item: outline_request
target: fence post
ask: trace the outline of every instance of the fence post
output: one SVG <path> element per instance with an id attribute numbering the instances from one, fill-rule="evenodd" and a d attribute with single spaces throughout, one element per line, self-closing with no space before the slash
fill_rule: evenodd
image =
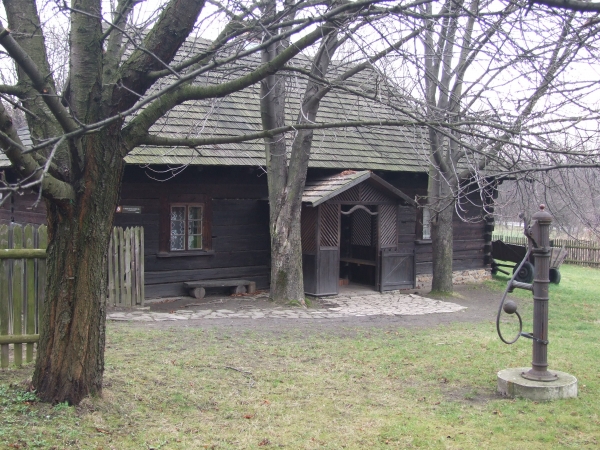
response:
<path id="1" fill-rule="evenodd" d="M 25 302 L 26 306 L 25 311 L 26 334 L 31 335 L 35 334 L 36 291 L 35 288 L 35 259 L 27 259 L 25 263 L 26 264 L 25 277 Z M 24 228 L 24 247 L 30 249 L 35 248 L 34 241 L 34 227 L 30 224 Z M 26 343 L 26 362 L 31 362 L 33 359 L 33 343 Z"/>
<path id="2" fill-rule="evenodd" d="M 140 294 L 140 304 L 143 304 L 145 297 L 145 267 L 144 269 L 145 262 L 144 239 L 144 228 L 140 226 L 140 261 L 139 265 L 140 275 L 140 287 L 141 285 Z"/>
<path id="3" fill-rule="evenodd" d="M 12 262 L 12 311 L 13 315 L 12 320 L 12 335 L 23 335 L 22 321 L 23 309 L 23 274 L 24 270 L 23 263 L 23 259 L 14 259 Z M 14 224 L 11 225 L 13 241 L 12 249 L 23 249 L 23 230 L 21 225 Z M 13 347 L 14 351 L 14 364 L 19 368 L 22 364 L 23 347 L 21 343 L 15 343 Z"/>
<path id="4" fill-rule="evenodd" d="M 109 305 L 115 305 L 114 282 L 114 250 L 113 252 L 114 244 L 114 227 L 111 231 L 109 241 L 109 246 L 107 254 L 107 265 L 108 269 L 107 288 L 107 301 Z"/>
<path id="5" fill-rule="evenodd" d="M 131 307 L 132 305 L 132 296 L 131 269 L 131 228 L 126 228 L 123 235 L 124 237 L 124 269 L 123 274 L 125 293 L 126 296 L 125 301 L 125 305 Z"/>
<path id="6" fill-rule="evenodd" d="M 0 335 L 9 335 L 9 317 L 10 313 L 9 306 L 9 264 L 8 260 L 2 259 L 0 263 Z M 0 344 L 0 367 L 4 368 L 9 366 L 9 344 Z M 0 248 L 4 249 L 9 248 L 9 230 L 7 225 L 2 224 L 0 227 Z"/>
<path id="7" fill-rule="evenodd" d="M 125 305 L 126 301 L 126 295 L 124 279 L 123 273 L 125 269 L 124 260 L 125 260 L 124 253 L 125 255 L 124 242 L 124 234 L 123 229 L 119 227 L 117 231 L 118 240 L 117 238 L 118 251 L 119 267 L 117 274 L 118 279 L 118 283 L 120 290 L 120 303 Z"/>
<path id="8" fill-rule="evenodd" d="M 36 262 L 37 267 L 36 282 L 36 313 L 35 317 L 36 319 L 35 328 L 36 334 L 39 333 L 40 324 L 39 321 L 40 317 L 43 317 L 43 312 L 46 303 L 45 298 L 47 264 L 46 259 L 37 259 Z M 38 227 L 37 232 L 37 247 L 41 249 L 47 249 L 48 242 L 47 231 L 47 226 L 43 225 Z"/>

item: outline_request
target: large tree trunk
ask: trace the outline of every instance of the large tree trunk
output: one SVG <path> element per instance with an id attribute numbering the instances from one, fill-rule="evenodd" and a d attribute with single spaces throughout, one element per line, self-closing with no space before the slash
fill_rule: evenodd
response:
<path id="1" fill-rule="evenodd" d="M 435 217 L 431 224 L 431 229 L 433 261 L 433 268 L 432 291 L 446 293 L 453 291 L 452 275 L 453 269 L 452 265 L 453 257 L 453 206 L 448 206 L 438 213 L 435 213 Z"/>
<path id="2" fill-rule="evenodd" d="M 433 167 L 430 170 L 430 176 L 428 197 L 428 201 L 430 209 L 431 221 L 432 259 L 433 263 L 432 292 L 449 293 L 453 291 L 452 272 L 453 274 L 453 224 L 454 206 L 455 204 L 452 189 L 448 184 L 449 177 L 442 177 L 439 168 Z"/>
<path id="3" fill-rule="evenodd" d="M 289 188 L 294 186 L 295 172 L 288 167 L 288 150 L 285 136 L 281 134 L 265 139 L 265 151 L 267 166 L 270 215 L 271 261 L 270 298 L 274 301 L 284 303 L 298 303 L 305 306 L 302 270 L 302 255 L 300 233 L 300 216 L 301 198 Z M 285 105 L 286 97 L 284 76 L 274 73 L 261 81 L 261 117 L 264 130 L 273 129 L 285 125 Z M 262 52 L 262 61 L 266 63 L 272 60 L 287 47 L 288 41 L 281 41 L 265 48 Z M 276 9 L 276 1 L 269 1 L 265 3 L 264 17 L 274 16 Z"/>
<path id="4" fill-rule="evenodd" d="M 271 238 L 271 279 L 270 294 L 271 298 L 280 302 L 290 302 L 305 305 L 303 282 L 301 238 L 300 227 L 300 208 L 289 205 L 279 209 L 275 216 L 272 213 Z"/>
<path id="5" fill-rule="evenodd" d="M 101 155 L 102 160 L 87 159 L 85 170 L 85 184 L 80 186 L 76 199 L 71 205 L 60 205 L 48 202 L 48 220 L 49 236 L 46 297 L 40 322 L 40 337 L 35 370 L 32 382 L 41 400 L 54 403 L 65 402 L 77 405 L 86 395 L 101 395 L 104 364 L 105 327 L 106 256 L 114 214 L 118 199 L 123 163 L 122 157 L 109 155 L 119 155 L 115 148 L 119 143 L 119 137 L 103 132 L 85 138 L 82 145 L 88 146 L 88 155 Z"/>

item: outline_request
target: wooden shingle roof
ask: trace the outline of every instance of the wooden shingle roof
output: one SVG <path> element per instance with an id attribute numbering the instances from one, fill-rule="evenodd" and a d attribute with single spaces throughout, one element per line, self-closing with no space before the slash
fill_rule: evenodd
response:
<path id="1" fill-rule="evenodd" d="M 315 168 L 427 172 L 427 134 L 424 128 L 416 126 L 396 127 L 362 126 L 333 129 L 315 130 L 309 167 Z M 187 102 L 174 108 L 151 127 L 150 133 L 164 137 L 197 137 L 201 138 L 235 136 L 262 131 L 260 111 L 260 83 L 222 98 Z M 266 166 L 263 139 L 245 142 L 202 146 L 194 148 L 184 147 L 157 147 L 143 146 L 133 149 L 125 158 L 126 164 L 145 165 L 211 165 Z M 407 119 L 403 115 L 381 104 L 343 90 L 333 89 L 322 101 L 317 117 L 319 123 L 368 120 L 374 121 Z M 226 67 L 204 74 L 193 82 L 198 85 L 213 85 L 241 75 L 259 64 L 260 55 L 253 55 Z M 306 80 L 289 73 L 286 79 L 286 125 L 294 124 L 300 109 L 300 103 L 305 87 Z M 366 70 L 347 80 L 353 89 L 371 93 L 381 82 L 374 70 Z M 207 41 L 198 40 L 184 44 L 175 61 L 182 60 L 202 47 L 207 45 Z M 310 59 L 300 56 L 290 64 L 305 68 L 310 65 Z M 153 89 L 161 89 L 173 80 L 166 78 L 157 82 Z M 345 69 L 334 64 L 331 71 L 341 73 Z M 285 137 L 290 143 L 294 133 L 286 133 Z M 11 164 L 0 158 L 0 166 L 7 166 Z"/>
<path id="2" fill-rule="evenodd" d="M 371 180 L 379 189 L 384 191 L 388 196 L 397 198 L 402 200 L 409 205 L 416 205 L 416 202 L 401 191 L 370 171 L 356 171 L 348 170 L 338 174 L 311 180 L 307 180 L 301 201 L 313 207 L 317 206 L 359 184 L 367 180 Z"/>
<path id="3" fill-rule="evenodd" d="M 315 130 L 309 166 L 314 168 L 388 170 L 395 171 L 422 172 L 427 170 L 424 155 L 427 151 L 424 129 L 420 127 L 389 127 L 363 126 L 334 129 Z M 260 113 L 260 85 L 255 85 L 221 99 L 189 102 L 176 107 L 151 128 L 151 133 L 166 137 L 184 136 L 197 137 L 220 137 L 260 132 L 262 128 Z M 181 147 L 140 147 L 133 150 L 126 158 L 128 164 L 173 164 L 265 166 L 265 151 L 262 139 L 238 143 L 210 145 L 195 148 Z M 401 120 L 403 117 L 379 104 L 342 92 L 332 92 L 323 99 L 317 118 L 318 122 Z M 286 124 L 293 124 L 300 105 L 298 92 L 288 100 Z M 291 140 L 294 133 L 286 133 L 286 139 Z"/>

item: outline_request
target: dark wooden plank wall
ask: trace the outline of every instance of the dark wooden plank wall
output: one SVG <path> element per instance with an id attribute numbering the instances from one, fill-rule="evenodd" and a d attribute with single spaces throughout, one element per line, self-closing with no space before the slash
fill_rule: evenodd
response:
<path id="1" fill-rule="evenodd" d="M 481 206 L 482 201 L 478 192 L 473 192 L 468 198 L 461 202 L 462 216 L 468 218 L 470 222 L 465 222 L 455 213 L 453 223 L 454 233 L 453 257 L 453 270 L 458 271 L 463 270 L 478 269 L 489 267 L 484 261 L 484 246 L 486 242 L 484 238 L 485 223 L 483 219 L 483 212 Z M 430 242 L 425 241 L 419 242 L 416 232 L 421 228 L 417 225 L 416 209 L 401 206 L 398 215 L 399 250 L 410 252 L 415 250 L 416 260 L 416 274 L 430 274 L 432 270 L 432 247 Z M 427 178 L 425 174 L 413 174 L 377 173 L 383 178 L 412 198 L 416 196 L 427 196 Z"/>
<path id="2" fill-rule="evenodd" d="M 9 224 L 12 222 L 23 224 L 29 224 L 40 225 L 46 223 L 46 211 L 43 197 L 35 208 L 33 206 L 38 198 L 38 194 L 32 191 L 28 191 L 20 194 L 13 194 L 10 198 L 6 199 L 0 207 L 0 223 Z M 8 195 L 4 192 L 4 196 Z"/>
<path id="3" fill-rule="evenodd" d="M 258 288 L 268 288 L 270 264 L 270 247 L 268 225 L 268 204 L 264 199 L 266 195 L 266 177 L 259 178 L 247 169 L 225 171 L 221 168 L 204 170 L 196 175 L 176 178 L 167 182 L 153 182 L 130 169 L 127 179 L 123 184 L 120 204 L 124 206 L 142 206 L 142 214 L 115 214 L 115 226 L 145 226 L 145 277 L 147 298 L 181 295 L 186 295 L 182 282 L 221 278 L 243 278 L 256 282 Z M 212 254 L 189 256 L 160 257 L 159 252 L 159 233 L 161 196 L 168 195 L 172 198 L 177 198 L 178 193 L 183 195 L 198 194 L 212 199 L 212 218 L 211 222 Z"/>

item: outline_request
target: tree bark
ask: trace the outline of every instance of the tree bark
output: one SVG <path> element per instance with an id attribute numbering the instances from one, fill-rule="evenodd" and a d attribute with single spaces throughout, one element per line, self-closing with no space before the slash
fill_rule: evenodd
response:
<path id="1" fill-rule="evenodd" d="M 77 192 L 75 200 L 71 205 L 60 205 L 55 202 L 47 202 L 47 212 L 49 236 L 46 296 L 42 311 L 36 366 L 32 382 L 39 398 L 43 401 L 54 403 L 65 402 L 77 405 L 86 395 L 101 395 L 104 364 L 105 328 L 106 258 L 114 214 L 117 205 L 123 165 L 122 157 L 107 155 L 119 155 L 115 148 L 120 142 L 118 126 L 110 130 L 86 137 L 82 143 L 86 148 L 88 155 L 102 155 L 100 160 L 87 159 L 85 182 Z"/>
<path id="2" fill-rule="evenodd" d="M 428 197 L 431 219 L 432 259 L 432 292 L 449 293 L 453 291 L 452 275 L 453 271 L 453 219 L 455 202 L 452 189 L 447 178 L 442 177 L 440 168 L 432 166 L 430 170 L 430 176 Z"/>
<path id="3" fill-rule="evenodd" d="M 296 302 L 305 306 L 303 280 L 301 236 L 300 231 L 300 208 L 289 204 L 284 206 L 275 214 L 271 236 L 271 278 L 270 295 L 272 299 L 281 302 Z"/>
<path id="4" fill-rule="evenodd" d="M 453 271 L 452 263 L 453 259 L 453 223 L 454 201 L 439 212 L 435 213 L 431 223 L 431 227 L 433 266 L 432 292 L 448 293 L 453 291 L 452 275 Z"/>

